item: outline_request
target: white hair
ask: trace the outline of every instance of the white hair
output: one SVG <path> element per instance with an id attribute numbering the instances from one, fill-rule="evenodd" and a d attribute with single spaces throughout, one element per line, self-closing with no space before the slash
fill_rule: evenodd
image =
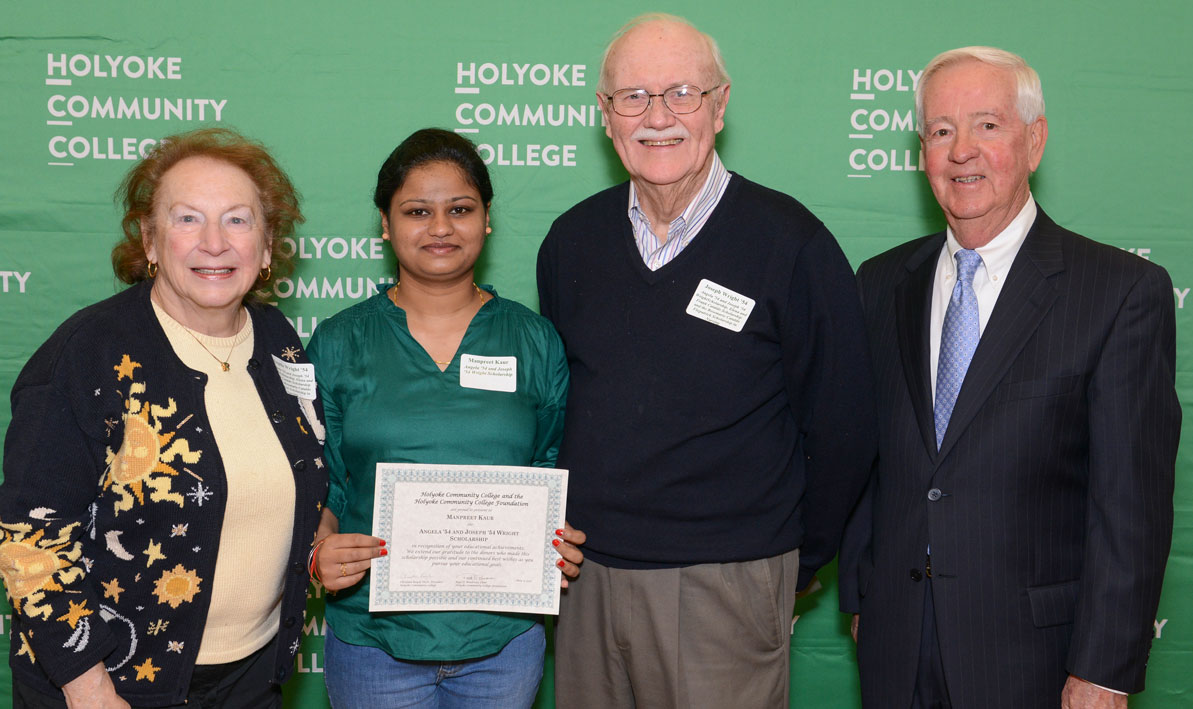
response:
<path id="1" fill-rule="evenodd" d="M 616 88 L 627 88 L 611 86 L 609 62 L 610 56 L 616 44 L 628 33 L 635 28 L 649 23 L 661 23 L 676 24 L 690 28 L 696 32 L 706 44 L 716 73 L 715 80 L 718 85 L 728 84 L 730 80 L 722 54 L 716 41 L 709 35 L 700 31 L 686 19 L 672 14 L 652 12 L 640 15 L 630 20 L 617 31 L 610 40 L 602 56 L 600 72 L 596 91 L 608 95 Z M 704 89 L 712 87 L 700 87 Z"/>
<path id="2" fill-rule="evenodd" d="M 933 75 L 944 68 L 966 61 L 976 61 L 1010 71 L 1014 77 L 1017 91 L 1016 107 L 1020 118 L 1025 124 L 1030 124 L 1044 114 L 1045 107 L 1039 75 L 1020 56 L 1005 50 L 984 46 L 972 46 L 950 50 L 939 54 L 928 63 L 920 76 L 915 93 L 915 105 L 922 138 L 926 119 L 924 112 L 924 96 L 928 82 Z"/>

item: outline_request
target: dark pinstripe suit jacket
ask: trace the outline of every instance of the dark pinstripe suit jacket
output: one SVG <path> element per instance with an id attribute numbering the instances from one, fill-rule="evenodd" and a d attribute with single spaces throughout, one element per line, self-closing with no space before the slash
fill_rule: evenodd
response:
<path id="1" fill-rule="evenodd" d="M 931 543 L 934 600 L 946 678 L 952 701 L 958 709 L 1056 707 L 1068 673 L 1127 693 L 1141 691 L 1171 534 L 1174 468 L 1181 414 L 1174 388 L 1175 335 L 1173 289 L 1165 270 L 1140 258 L 1062 229 L 1040 211 L 1012 267 L 969 368 L 939 453 L 935 446 L 929 367 L 929 314 L 932 285 L 943 232 L 905 244 L 864 263 L 858 274 L 875 366 L 880 420 L 880 456 L 872 483 L 848 530 L 841 561 L 842 610 L 861 612 L 858 654 L 865 707 L 908 708 L 917 664 L 924 594 L 925 548 Z"/>

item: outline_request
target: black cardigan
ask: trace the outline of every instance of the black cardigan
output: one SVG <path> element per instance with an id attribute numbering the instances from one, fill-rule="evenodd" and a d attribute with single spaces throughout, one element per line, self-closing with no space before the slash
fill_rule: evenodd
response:
<path id="1" fill-rule="evenodd" d="M 177 704 L 185 698 L 206 620 L 227 491 L 223 465 L 210 430 L 204 404 L 205 374 L 187 368 L 176 356 L 153 311 L 148 281 L 75 313 L 37 350 L 20 374 L 12 391 L 12 418 L 4 445 L 4 481 L 0 489 L 0 567 L 13 608 L 10 661 L 16 679 L 51 693 L 103 659 L 119 695 L 136 706 Z M 303 405 L 285 391 L 271 355 L 307 362 L 297 334 L 275 307 L 250 305 L 255 348 L 247 367 L 295 474 L 295 521 L 283 594 L 274 676 L 279 683 L 289 676 L 299 643 L 308 584 L 305 561 L 327 491 L 327 477 L 321 456 L 322 412 L 318 400 Z"/>

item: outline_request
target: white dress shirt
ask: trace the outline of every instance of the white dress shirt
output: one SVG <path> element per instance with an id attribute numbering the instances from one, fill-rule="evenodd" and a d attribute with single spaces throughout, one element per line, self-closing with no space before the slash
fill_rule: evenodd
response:
<path id="1" fill-rule="evenodd" d="M 1036 203 L 1029 193 L 1029 198 L 1019 213 L 1004 230 L 988 243 L 976 249 L 982 260 L 974 276 L 973 287 L 978 301 L 980 333 L 984 331 L 1010 269 L 1037 215 Z M 944 318 L 955 283 L 957 269 L 954 255 L 961 247 L 950 227 L 946 233 L 946 241 L 938 257 L 932 296 L 930 330 L 930 364 L 931 390 L 935 398 L 939 354 Z"/>

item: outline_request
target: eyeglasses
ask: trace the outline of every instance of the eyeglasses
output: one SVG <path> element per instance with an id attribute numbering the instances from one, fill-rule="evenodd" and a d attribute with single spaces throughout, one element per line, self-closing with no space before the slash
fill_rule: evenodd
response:
<path id="1" fill-rule="evenodd" d="M 643 114 L 650 106 L 654 97 L 661 97 L 665 106 L 674 114 L 690 114 L 700 109 L 704 96 L 720 88 L 724 84 L 702 91 L 699 87 L 691 85 L 681 85 L 668 88 L 663 93 L 653 94 L 643 89 L 628 88 L 617 90 L 611 95 L 605 94 L 606 99 L 610 101 L 614 112 L 625 117 L 634 117 Z"/>

